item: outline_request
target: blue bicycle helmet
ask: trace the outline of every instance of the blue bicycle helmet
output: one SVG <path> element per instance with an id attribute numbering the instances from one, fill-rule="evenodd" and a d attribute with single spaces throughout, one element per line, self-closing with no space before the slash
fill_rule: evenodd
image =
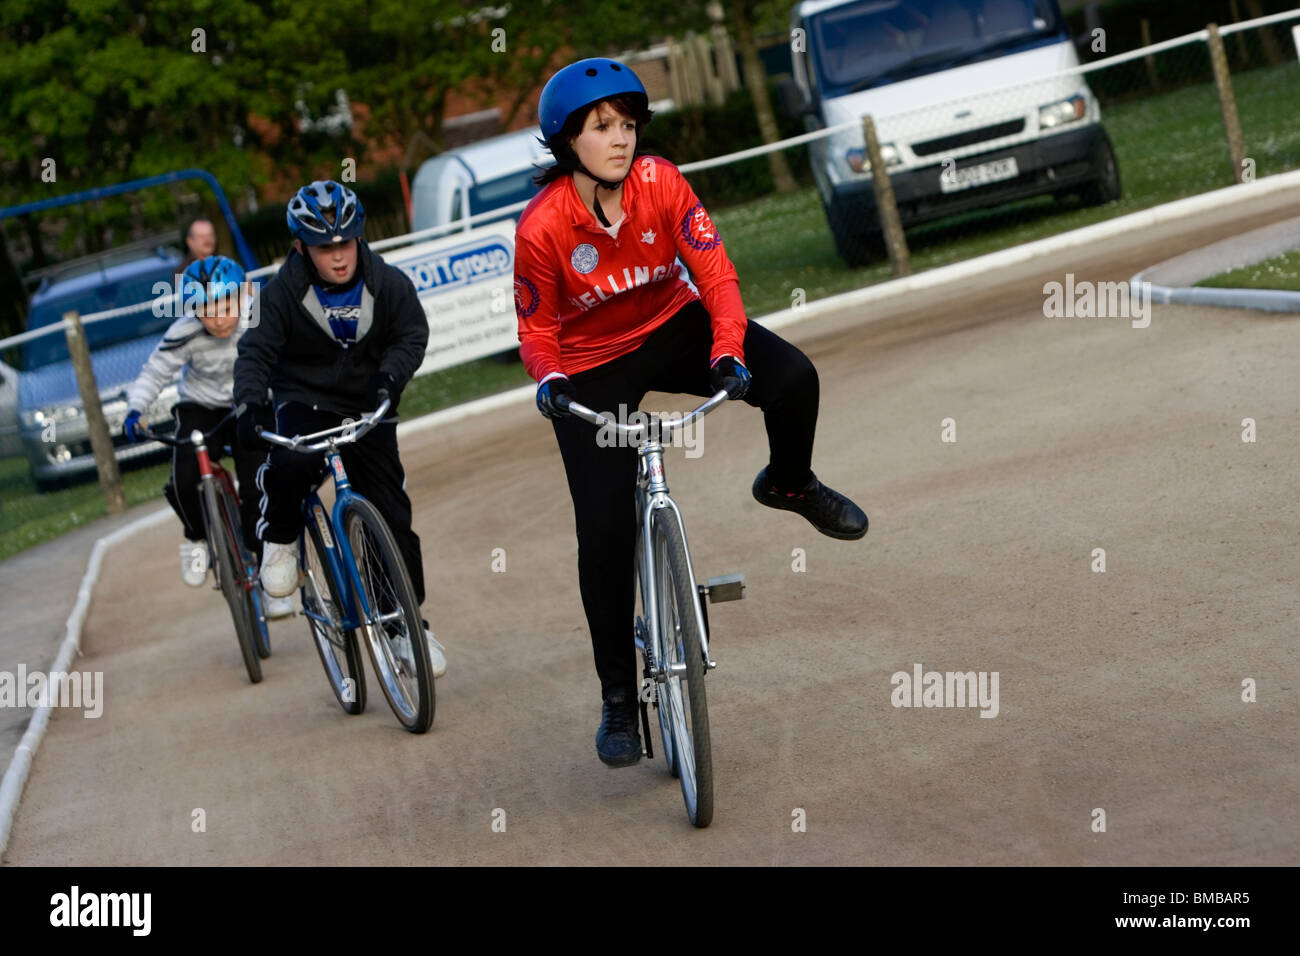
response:
<path id="1" fill-rule="evenodd" d="M 615 60 L 597 57 L 577 61 L 561 69 L 547 82 L 540 96 L 538 111 L 543 138 L 548 141 L 562 129 L 570 115 L 579 110 L 611 97 L 628 94 L 641 97 L 644 106 L 648 106 L 648 95 L 642 83 L 632 70 Z"/>
<path id="2" fill-rule="evenodd" d="M 341 242 L 362 236 L 364 224 L 364 211 L 360 201 L 353 191 L 333 180 L 313 182 L 301 188 L 288 203 L 286 217 L 291 234 L 306 245 L 313 246 Z"/>
<path id="3" fill-rule="evenodd" d="M 210 300 L 214 301 L 238 292 L 238 285 L 245 281 L 245 271 L 239 263 L 225 256 L 214 255 L 193 261 L 184 271 L 182 280 L 184 301 L 199 306 Z"/>

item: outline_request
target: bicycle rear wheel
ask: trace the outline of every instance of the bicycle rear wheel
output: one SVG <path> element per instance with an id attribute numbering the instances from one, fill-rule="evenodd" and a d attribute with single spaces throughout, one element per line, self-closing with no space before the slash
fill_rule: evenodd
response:
<path id="1" fill-rule="evenodd" d="M 425 733 L 433 723 L 435 711 L 435 691 L 424 628 L 408 571 L 390 529 L 376 508 L 367 500 L 356 497 L 344 508 L 343 525 L 352 549 L 360 584 L 358 596 L 359 615 L 367 649 L 384 694 L 402 726 L 412 733 Z"/>
<path id="2" fill-rule="evenodd" d="M 251 616 L 246 580 L 240 573 L 241 562 L 237 559 L 237 525 L 232 525 L 229 519 L 229 510 L 223 503 L 224 491 L 215 480 L 202 482 L 202 497 L 210 551 L 218 583 L 232 616 L 240 650 L 250 681 L 255 684 L 262 680 L 261 662 L 256 649 L 255 625 Z"/>
<path id="3" fill-rule="evenodd" d="M 705 666 L 695 610 L 696 594 L 693 587 L 682 533 L 674 512 L 666 508 L 655 511 L 652 522 L 655 568 L 657 583 L 658 633 L 655 637 L 659 664 L 667 676 L 658 691 L 662 724 L 666 719 L 673 742 L 673 753 L 689 820 L 697 827 L 708 827 L 713 817 L 713 785 L 710 732 L 705 685 Z"/>
<path id="4" fill-rule="evenodd" d="M 313 641 L 335 696 L 343 710 L 350 715 L 362 714 L 366 703 L 365 678 L 358 649 L 355 631 L 342 626 L 343 604 L 339 596 L 338 585 L 330 569 L 320 524 L 309 514 L 302 537 L 301 554 L 303 577 L 301 597 L 304 612 L 311 630 Z"/>

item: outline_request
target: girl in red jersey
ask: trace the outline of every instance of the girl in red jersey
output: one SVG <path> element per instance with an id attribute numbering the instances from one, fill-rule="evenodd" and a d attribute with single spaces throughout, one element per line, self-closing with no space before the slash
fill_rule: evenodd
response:
<path id="1" fill-rule="evenodd" d="M 754 480 L 753 495 L 761 504 L 802 514 L 822 533 L 841 539 L 859 539 L 867 532 L 867 517 L 851 500 L 820 483 L 810 469 L 820 390 L 815 369 L 803 352 L 745 317 L 736 272 L 705 209 L 673 163 L 637 152 L 640 130 L 652 117 L 644 87 L 632 71 L 614 60 L 595 58 L 576 62 L 555 73 L 542 92 L 538 110 L 543 137 L 557 162 L 537 177 L 544 188 L 522 213 L 516 232 L 515 293 L 522 358 L 538 387 L 538 409 L 553 422 L 575 508 L 580 586 L 604 702 L 596 742 L 599 759 L 611 766 L 627 766 L 640 760 L 635 652 L 629 625 L 634 613 L 635 516 L 630 505 L 636 476 L 636 449 L 599 446 L 593 427 L 566 414 L 556 403 L 561 394 L 597 410 L 637 407 L 648 390 L 710 396 L 723 389 L 763 411 L 770 450 L 769 463 Z"/>

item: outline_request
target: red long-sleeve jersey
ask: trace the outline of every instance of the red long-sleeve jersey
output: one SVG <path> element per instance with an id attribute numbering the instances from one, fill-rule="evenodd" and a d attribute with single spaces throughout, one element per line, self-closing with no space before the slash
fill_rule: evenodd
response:
<path id="1" fill-rule="evenodd" d="M 735 270 L 705 209 L 675 165 L 659 157 L 639 156 L 623 183 L 622 212 L 617 238 L 611 238 L 580 199 L 571 174 L 550 183 L 522 212 L 516 231 L 514 294 L 522 357 L 529 375 L 539 381 L 553 373 L 573 374 L 601 365 L 633 350 L 682 307 L 701 298 L 712 320 L 713 340 L 710 362 L 729 354 L 744 363 L 743 340 L 747 323 Z M 700 292 L 682 272 L 684 261 Z"/>

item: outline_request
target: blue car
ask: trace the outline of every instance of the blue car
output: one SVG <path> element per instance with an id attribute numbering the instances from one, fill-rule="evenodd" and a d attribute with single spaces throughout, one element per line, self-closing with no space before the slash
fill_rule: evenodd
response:
<path id="1" fill-rule="evenodd" d="M 156 442 L 128 444 L 120 433 L 126 413 L 126 391 L 172 320 L 172 300 L 155 293 L 158 282 L 171 288 L 182 257 L 173 245 L 142 246 L 136 245 L 81 259 L 43 279 L 30 301 L 27 331 L 61 324 L 63 313 L 73 309 L 84 315 L 141 303 L 141 310 L 90 324 L 85 329 L 103 408 L 119 461 L 157 454 L 164 447 Z M 63 329 L 24 343 L 18 386 L 18 418 L 23 449 L 38 487 L 48 488 L 63 479 L 96 468 L 80 393 Z M 177 399 L 175 382 L 164 389 L 144 417 L 157 431 L 168 432 L 172 422 L 170 410 Z"/>

